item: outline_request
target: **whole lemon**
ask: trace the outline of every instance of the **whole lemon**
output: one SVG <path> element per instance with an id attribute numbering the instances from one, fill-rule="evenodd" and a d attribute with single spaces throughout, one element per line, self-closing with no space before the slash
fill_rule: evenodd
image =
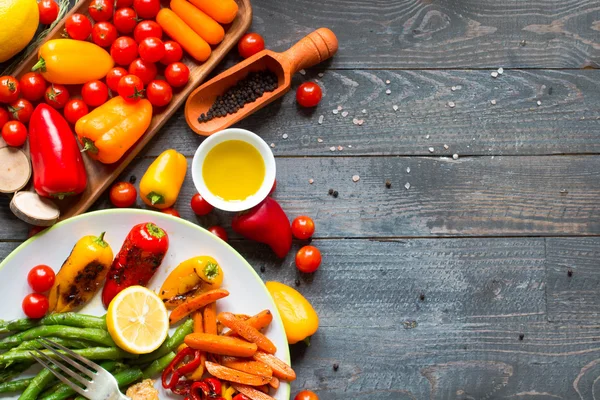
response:
<path id="1" fill-rule="evenodd" d="M 39 17 L 38 6 L 36 0 L 0 0 L 0 63 L 9 59 L 26 47 L 33 37 L 38 27 Z"/>

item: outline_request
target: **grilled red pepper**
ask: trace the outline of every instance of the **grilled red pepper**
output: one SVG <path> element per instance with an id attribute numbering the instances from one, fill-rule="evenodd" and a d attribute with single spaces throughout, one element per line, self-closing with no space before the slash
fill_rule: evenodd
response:
<path id="1" fill-rule="evenodd" d="M 169 241 L 167 233 L 162 229 L 152 223 L 147 222 L 139 224 L 133 227 L 126 238 L 119 252 L 115 258 L 107 275 L 106 282 L 102 294 L 102 300 L 105 307 L 107 307 L 111 301 L 119 292 L 128 287 L 135 285 L 145 286 L 152 277 L 160 265 L 168 249 Z"/>
<path id="2" fill-rule="evenodd" d="M 29 122 L 29 140 L 34 179 L 34 188 L 39 195 L 45 197 L 53 197 L 61 199 L 67 196 L 78 194 L 84 190 L 87 184 L 87 178 L 81 154 L 73 133 L 67 122 L 58 111 L 46 104 L 39 104 L 34 111 Z"/>
<path id="3" fill-rule="evenodd" d="M 285 213 L 277 202 L 268 196 L 263 202 L 251 209 L 235 216 L 232 221 L 232 227 L 235 232 L 251 240 L 269 245 L 278 257 L 282 258 L 286 256 L 291 249 L 292 241 L 292 234 L 289 220 Z"/>

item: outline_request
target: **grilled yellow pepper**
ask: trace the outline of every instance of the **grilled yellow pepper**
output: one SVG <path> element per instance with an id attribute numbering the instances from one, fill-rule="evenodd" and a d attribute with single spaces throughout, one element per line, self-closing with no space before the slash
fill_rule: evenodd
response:
<path id="1" fill-rule="evenodd" d="M 184 180 L 187 169 L 187 159 L 181 154 L 172 149 L 165 151 L 156 158 L 149 167 L 143 176 L 140 182 L 140 194 L 142 199 L 147 205 L 162 209 L 171 207 L 176 201 Z"/>
<path id="2" fill-rule="evenodd" d="M 90 235 L 82 238 L 76 243 L 69 256 L 63 264 L 56 277 L 55 282 L 49 293 L 49 311 L 61 313 L 71 311 L 85 304 L 93 297 L 104 281 L 113 260 L 113 253 L 111 247 L 104 239 L 104 233 L 97 237 Z"/>
<path id="3" fill-rule="evenodd" d="M 289 344 L 294 344 L 300 341 L 307 340 L 317 331 L 319 324 L 319 319 L 317 314 L 311 304 L 296 290 L 284 284 L 277 282 L 272 281 L 266 282 L 266 286 L 274 301 L 281 317 Z"/>

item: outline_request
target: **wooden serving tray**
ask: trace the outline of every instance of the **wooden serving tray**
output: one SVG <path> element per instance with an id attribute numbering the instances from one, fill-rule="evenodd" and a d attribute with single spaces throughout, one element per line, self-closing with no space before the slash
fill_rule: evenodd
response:
<path id="1" fill-rule="evenodd" d="M 55 200 L 61 211 L 59 221 L 85 212 L 120 174 L 133 159 L 156 134 L 164 124 L 186 100 L 188 96 L 208 75 L 237 43 L 241 37 L 250 27 L 252 20 L 252 9 L 249 0 L 236 0 L 239 7 L 236 19 L 225 28 L 225 38 L 218 46 L 213 46 L 213 50 L 209 59 L 201 64 L 186 54 L 182 60 L 190 69 L 190 81 L 186 86 L 173 90 L 173 99 L 166 107 L 155 109 L 150 127 L 138 142 L 115 164 L 106 165 L 92 159 L 86 155 L 83 156 L 88 178 L 87 188 L 82 194 L 61 200 Z M 37 51 L 26 58 L 12 74 L 19 78 L 34 66 L 38 59 Z M 88 6 L 92 0 L 80 0 L 67 15 L 67 17 L 78 12 L 87 15 Z M 60 38 L 64 28 L 66 16 L 48 35 L 46 40 Z M 34 191 L 30 182 L 28 190 Z M 168 6 L 168 2 L 163 3 L 163 7 Z M 85 64 L 80 67 L 85 68 Z"/>

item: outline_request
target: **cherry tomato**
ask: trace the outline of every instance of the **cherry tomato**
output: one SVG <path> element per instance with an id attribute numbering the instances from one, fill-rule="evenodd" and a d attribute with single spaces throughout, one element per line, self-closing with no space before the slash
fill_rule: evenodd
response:
<path id="1" fill-rule="evenodd" d="M 238 43 L 238 51 L 241 57 L 248 58 L 264 49 L 265 45 L 264 40 L 260 34 L 254 33 L 248 33 L 243 36 Z"/>
<path id="2" fill-rule="evenodd" d="M 298 87 L 296 94 L 296 99 L 299 104 L 304 107 L 315 107 L 320 101 L 322 97 L 322 91 L 319 85 L 313 82 L 305 82 Z"/>
<path id="3" fill-rule="evenodd" d="M 224 228 L 220 226 L 212 226 L 207 230 L 225 242 L 228 242 L 228 235 Z"/>
<path id="4" fill-rule="evenodd" d="M 197 192 L 191 199 L 191 207 L 194 213 L 199 216 L 203 216 L 206 215 L 212 211 L 214 207 L 210 204 Z"/>
<path id="5" fill-rule="evenodd" d="M 178 211 L 173 208 L 165 208 L 167 209 L 162 209 L 161 212 L 163 213 L 177 217 L 180 217 L 180 215 Z"/>
<path id="6" fill-rule="evenodd" d="M 45 230 L 48 227 L 44 226 L 35 226 L 35 225 L 31 227 L 28 233 L 28 238 L 30 238 Z"/>
<path id="7" fill-rule="evenodd" d="M 176 62 L 169 65 L 165 68 L 164 74 L 167 81 L 171 86 L 176 87 L 180 87 L 185 85 L 188 81 L 190 72 L 188 67 L 184 64 L 180 62 Z"/>
<path id="8" fill-rule="evenodd" d="M 315 229 L 315 225 L 313 221 L 310 217 L 306 216 L 299 216 L 293 220 L 292 227 L 292 233 L 294 237 L 301 240 L 305 240 L 311 237 L 314 233 Z"/>
<path id="9" fill-rule="evenodd" d="M 118 84 L 120 79 L 128 74 L 127 70 L 121 67 L 115 67 L 109 71 L 106 77 L 106 82 L 108 86 L 113 93 L 117 93 L 118 89 Z"/>
<path id="10" fill-rule="evenodd" d="M 307 273 L 311 273 L 317 270 L 321 263 L 321 253 L 316 247 L 308 245 L 301 248 L 297 253 L 295 258 L 295 262 L 298 269 L 302 272 Z"/>
<path id="11" fill-rule="evenodd" d="M 183 51 L 181 45 L 173 40 L 164 42 L 165 51 L 164 55 L 161 59 L 160 62 L 165 65 L 169 65 L 170 64 L 175 63 L 181 60 L 183 56 Z"/>
<path id="12" fill-rule="evenodd" d="M 21 77 L 19 84 L 21 92 L 22 97 L 29 101 L 34 102 L 41 100 L 43 98 L 47 85 L 47 83 L 41 74 L 36 72 L 28 72 Z"/>
<path id="13" fill-rule="evenodd" d="M 49 302 L 47 297 L 41 294 L 37 293 L 30 293 L 23 299 L 22 306 L 23 311 L 27 317 L 34 319 L 38 319 L 44 317 L 48 310 L 49 306 Z"/>
<path id="14" fill-rule="evenodd" d="M 157 74 L 157 68 L 155 64 L 150 62 L 145 61 L 140 58 L 137 58 L 130 64 L 129 69 L 129 74 L 137 76 L 141 79 L 144 85 L 148 85 L 155 78 Z"/>
<path id="15" fill-rule="evenodd" d="M 89 110 L 84 100 L 78 99 L 72 99 L 67 102 L 64 108 L 63 112 L 65 119 L 69 122 L 74 125 L 80 118 L 88 114 Z"/>
<path id="16" fill-rule="evenodd" d="M 152 105 L 159 107 L 167 105 L 171 101 L 172 97 L 172 89 L 170 85 L 166 82 L 162 80 L 155 80 L 150 82 L 146 89 L 146 98 L 150 101 Z"/>
<path id="17" fill-rule="evenodd" d="M 39 20 L 40 24 L 44 25 L 48 25 L 53 23 L 57 19 L 59 12 L 59 7 L 57 3 L 53 0 L 42 0 L 38 2 Z"/>
<path id="18" fill-rule="evenodd" d="M 300 392 L 294 397 L 294 400 L 319 400 L 318 396 L 313 392 L 308 390 L 304 390 Z"/>
<path id="19" fill-rule="evenodd" d="M 90 35 L 92 31 L 92 25 L 90 20 L 84 15 L 79 13 L 75 13 L 66 19 L 65 28 L 67 33 L 70 38 L 76 40 L 86 40 Z"/>
<path id="20" fill-rule="evenodd" d="M 4 108 L 0 108 L 0 130 L 10 119 L 10 115 L 8 111 Z"/>
<path id="21" fill-rule="evenodd" d="M 130 207 L 135 204 L 137 197 L 137 191 L 133 184 L 126 182 L 121 181 L 115 184 L 111 187 L 109 196 L 112 204 L 116 207 L 123 208 Z"/>
<path id="22" fill-rule="evenodd" d="M 25 142 L 27 138 L 28 131 L 24 124 L 18 121 L 10 121 L 5 123 L 2 129 L 1 135 L 5 142 L 10 146 L 17 147 L 22 146 Z"/>
<path id="23" fill-rule="evenodd" d="M 116 9 L 128 7 L 131 7 L 133 4 L 133 0 L 116 0 L 116 4 L 115 5 Z"/>
<path id="24" fill-rule="evenodd" d="M 272 187 L 269 193 L 269 195 L 272 195 L 274 191 L 275 191 L 277 187 L 277 183 L 276 179 L 275 179 Z"/>
<path id="25" fill-rule="evenodd" d="M 164 44 L 161 39 L 154 37 L 149 37 L 142 40 L 139 45 L 139 50 L 140 58 L 147 62 L 158 62 L 164 56 L 165 52 Z"/>
<path id="26" fill-rule="evenodd" d="M 163 31 L 160 25 L 156 22 L 152 20 L 145 20 L 138 23 L 135 28 L 133 33 L 135 41 L 139 43 L 144 39 L 150 37 L 162 38 Z"/>
<path id="27" fill-rule="evenodd" d="M 83 85 L 81 94 L 84 102 L 88 105 L 94 107 L 99 106 L 103 104 L 107 101 L 108 97 L 108 88 L 106 84 L 100 81 L 96 80 L 88 82 Z"/>
<path id="28" fill-rule="evenodd" d="M 142 80 L 138 77 L 134 75 L 125 75 L 119 82 L 117 91 L 119 95 L 129 102 L 136 102 L 143 97 L 144 86 Z"/>
<path id="29" fill-rule="evenodd" d="M 44 264 L 40 264 L 32 268 L 28 274 L 27 280 L 29 285 L 33 291 L 41 293 L 48 291 L 54 285 L 55 279 L 55 273 L 52 268 Z"/>
<path id="30" fill-rule="evenodd" d="M 117 39 L 118 34 L 117 30 L 115 26 L 109 22 L 99 22 L 93 26 L 92 33 L 92 41 L 99 46 L 106 48 L 111 46 L 113 42 Z"/>
<path id="31" fill-rule="evenodd" d="M 132 33 L 134 29 L 137 24 L 137 16 L 135 10 L 131 8 L 127 7 L 116 10 L 114 15 L 113 22 L 116 28 L 120 33 L 124 34 L 128 34 Z"/>
<path id="32" fill-rule="evenodd" d="M 154 19 L 160 10 L 160 0 L 134 0 L 133 7 L 137 13 L 140 18 L 147 19 Z"/>
<path id="33" fill-rule="evenodd" d="M 19 98 L 20 92 L 20 86 L 18 81 L 14 77 L 10 76 L 2 76 L 0 79 L 0 103 L 11 103 L 15 101 Z"/>
<path id="34" fill-rule="evenodd" d="M 34 109 L 32 104 L 27 100 L 22 98 L 12 103 L 7 107 L 12 116 L 12 119 L 22 122 L 24 124 L 28 124 Z"/>
<path id="35" fill-rule="evenodd" d="M 108 21 L 113 17 L 114 7 L 114 0 L 92 0 L 88 8 L 88 12 L 92 19 L 96 22 L 104 22 Z"/>
<path id="36" fill-rule="evenodd" d="M 70 97 L 70 95 L 65 86 L 58 84 L 53 84 L 47 88 L 45 94 L 45 99 L 46 103 L 50 105 L 56 109 L 62 109 L 66 104 Z"/>
<path id="37" fill-rule="evenodd" d="M 123 36 L 116 39 L 111 46 L 110 53 L 112 57 L 116 64 L 127 66 L 138 56 L 138 47 L 136 42 L 130 37 Z"/>

